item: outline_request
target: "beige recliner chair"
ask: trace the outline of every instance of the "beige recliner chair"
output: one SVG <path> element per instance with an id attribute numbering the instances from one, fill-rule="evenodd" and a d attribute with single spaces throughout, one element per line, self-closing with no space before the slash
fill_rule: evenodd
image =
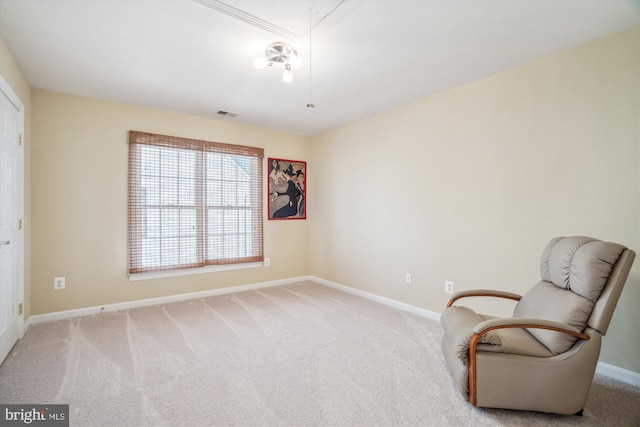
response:
<path id="1" fill-rule="evenodd" d="M 452 297 L 441 317 L 444 334 L 442 344 L 444 356 L 450 373 L 462 395 L 475 406 L 514 409 L 566 414 L 581 414 L 585 404 L 600 352 L 601 338 L 606 332 L 615 307 L 636 254 L 624 246 L 587 237 L 553 238 L 543 252 L 540 265 L 542 280 L 523 296 L 508 292 L 484 290 L 459 292 Z M 456 301 L 468 296 L 490 296 L 518 300 L 511 318 L 496 318 L 478 313 L 464 306 L 452 305 Z"/>

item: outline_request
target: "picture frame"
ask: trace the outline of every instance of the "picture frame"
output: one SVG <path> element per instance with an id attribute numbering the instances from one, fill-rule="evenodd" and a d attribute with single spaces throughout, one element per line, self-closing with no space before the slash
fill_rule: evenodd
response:
<path id="1" fill-rule="evenodd" d="M 306 179 L 307 167 L 307 163 L 303 161 L 292 160 L 276 158 L 268 158 L 268 220 L 297 220 L 306 219 L 306 191 L 307 183 Z"/>

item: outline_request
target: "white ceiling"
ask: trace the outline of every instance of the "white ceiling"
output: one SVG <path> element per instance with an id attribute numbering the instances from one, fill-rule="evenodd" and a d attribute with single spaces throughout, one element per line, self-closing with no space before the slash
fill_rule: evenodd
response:
<path id="1" fill-rule="evenodd" d="M 0 34 L 32 86 L 81 96 L 153 107 L 307 135 L 314 135 L 354 121 L 639 24 L 640 4 L 638 0 L 439 0 L 256 1 L 174 0 L 0 0 Z M 262 54 L 267 44 L 283 40 L 295 46 L 303 58 L 302 68 L 295 70 L 293 84 L 281 82 L 281 67 L 253 70 L 252 59 Z M 244 21 L 219 10 L 226 6 L 241 15 Z M 238 113 L 236 118 L 218 116 L 218 109 Z M 275 28 L 278 35 L 244 20 Z M 314 27 L 309 51 L 309 19 Z M 312 57 L 310 97 L 309 53 Z M 305 107 L 309 100 L 317 106 L 312 109 Z"/>

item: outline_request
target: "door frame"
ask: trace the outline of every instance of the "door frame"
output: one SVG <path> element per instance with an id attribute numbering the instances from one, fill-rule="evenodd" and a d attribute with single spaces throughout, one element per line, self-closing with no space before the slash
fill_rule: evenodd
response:
<path id="1" fill-rule="evenodd" d="M 24 186 L 25 178 L 24 174 L 25 168 L 25 152 L 24 148 L 26 143 L 24 133 L 24 105 L 2 74 L 0 74 L 0 92 L 5 95 L 18 112 L 17 132 L 19 139 L 22 134 L 22 144 L 18 146 L 16 158 L 17 158 L 16 172 L 17 188 L 18 218 L 22 220 L 22 229 L 17 232 L 17 251 L 18 256 L 16 270 L 16 276 L 17 282 L 16 287 L 18 304 L 22 304 L 23 308 L 22 312 L 18 317 L 18 339 L 22 338 L 24 334 L 25 324 L 24 320 L 26 309 L 24 302 L 24 293 L 25 239 L 25 227 L 27 226 L 24 211 L 25 193 Z"/>

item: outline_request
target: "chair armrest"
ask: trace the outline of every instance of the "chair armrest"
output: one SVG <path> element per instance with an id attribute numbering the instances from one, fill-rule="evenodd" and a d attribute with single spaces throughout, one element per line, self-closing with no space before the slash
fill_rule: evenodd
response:
<path id="1" fill-rule="evenodd" d="M 477 290 L 472 290 L 462 291 L 455 294 L 451 297 L 446 306 L 449 307 L 457 300 L 466 297 L 472 297 L 485 296 L 503 298 L 519 301 L 522 296 L 518 294 L 506 291 L 494 290 L 479 289 Z"/>
<path id="2" fill-rule="evenodd" d="M 568 324 L 560 322 L 534 318 L 499 318 L 484 321 L 476 325 L 473 330 L 473 334 L 476 335 L 481 336 L 492 330 L 508 328 L 536 328 L 550 330 L 568 334 L 585 340 L 589 340 L 590 336 L 581 332 L 580 330 Z"/>

